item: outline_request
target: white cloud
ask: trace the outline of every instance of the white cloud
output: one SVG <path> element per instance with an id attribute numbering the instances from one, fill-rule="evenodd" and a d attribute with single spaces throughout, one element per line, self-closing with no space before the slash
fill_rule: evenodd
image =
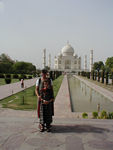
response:
<path id="1" fill-rule="evenodd" d="M 4 3 L 0 0 L 0 13 L 3 13 L 4 9 Z"/>

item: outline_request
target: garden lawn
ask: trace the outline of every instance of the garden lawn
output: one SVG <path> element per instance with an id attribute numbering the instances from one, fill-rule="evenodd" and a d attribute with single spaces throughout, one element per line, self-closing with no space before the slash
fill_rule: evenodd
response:
<path id="1" fill-rule="evenodd" d="M 35 94 L 35 86 L 31 87 L 23 91 L 18 93 L 6 98 L 1 101 L 0 100 L 0 104 L 3 106 L 1 107 L 8 108 L 19 110 L 33 110 L 37 108 L 37 98 Z M 58 92 L 63 79 L 63 76 L 60 76 L 60 77 L 53 81 L 53 86 L 54 92 L 55 98 Z"/>
<path id="2" fill-rule="evenodd" d="M 5 83 L 5 79 L 4 78 L 0 78 L 0 86 L 3 85 L 7 84 Z M 11 83 L 19 82 L 19 79 L 13 79 L 12 78 Z"/>

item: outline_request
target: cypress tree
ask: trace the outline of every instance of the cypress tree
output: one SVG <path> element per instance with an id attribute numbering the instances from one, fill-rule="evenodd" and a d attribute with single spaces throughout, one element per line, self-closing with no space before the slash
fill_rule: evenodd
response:
<path id="1" fill-rule="evenodd" d="M 98 82 L 100 82 L 100 72 L 98 70 Z"/>
<path id="2" fill-rule="evenodd" d="M 106 72 L 106 86 L 108 83 L 108 72 Z"/>
<path id="3" fill-rule="evenodd" d="M 105 71 L 103 69 L 101 73 L 101 78 L 102 78 L 101 82 L 104 83 L 104 81 Z"/>
<path id="4" fill-rule="evenodd" d="M 94 80 L 98 79 L 97 78 L 97 72 L 95 72 L 94 75 Z"/>

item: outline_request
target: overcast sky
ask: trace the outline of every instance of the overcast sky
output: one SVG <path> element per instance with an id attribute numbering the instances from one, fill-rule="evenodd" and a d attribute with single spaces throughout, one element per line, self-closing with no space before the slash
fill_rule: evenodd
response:
<path id="1" fill-rule="evenodd" d="M 47 57 L 51 52 L 52 58 L 52 62 L 55 55 L 57 55 L 65 44 L 69 41 L 69 42 L 75 50 L 75 53 L 82 57 L 82 63 L 83 65 L 83 60 L 85 53 L 88 58 L 89 63 L 90 48 L 94 48 L 94 61 L 98 61 L 100 60 L 105 61 L 107 57 L 113 56 L 113 0 L 0 0 L 0 54 L 5 53 L 9 55 L 13 59 L 21 61 L 26 61 L 31 62 L 39 67 L 42 67 L 42 52 L 45 47 L 47 50 Z"/>

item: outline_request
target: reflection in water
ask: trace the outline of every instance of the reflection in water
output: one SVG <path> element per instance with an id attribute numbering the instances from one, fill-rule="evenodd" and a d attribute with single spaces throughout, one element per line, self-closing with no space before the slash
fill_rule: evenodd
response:
<path id="1" fill-rule="evenodd" d="M 85 96 L 87 96 L 86 88 L 86 84 L 85 87 Z"/>
<path id="2" fill-rule="evenodd" d="M 89 97 L 90 103 L 92 100 L 92 89 L 90 87 L 90 92 Z"/>
<path id="3" fill-rule="evenodd" d="M 89 87 L 85 84 L 79 80 L 74 77 L 70 76 L 68 77 L 69 81 L 69 85 L 71 98 L 72 107 L 72 111 L 79 112 L 89 112 L 98 111 L 98 109 L 103 110 L 110 111 L 108 112 L 113 112 L 113 102 L 108 99 L 102 95 L 98 93 L 99 92 L 93 90 L 93 89 Z M 100 105 L 100 108 L 98 108 L 98 105 Z"/>

